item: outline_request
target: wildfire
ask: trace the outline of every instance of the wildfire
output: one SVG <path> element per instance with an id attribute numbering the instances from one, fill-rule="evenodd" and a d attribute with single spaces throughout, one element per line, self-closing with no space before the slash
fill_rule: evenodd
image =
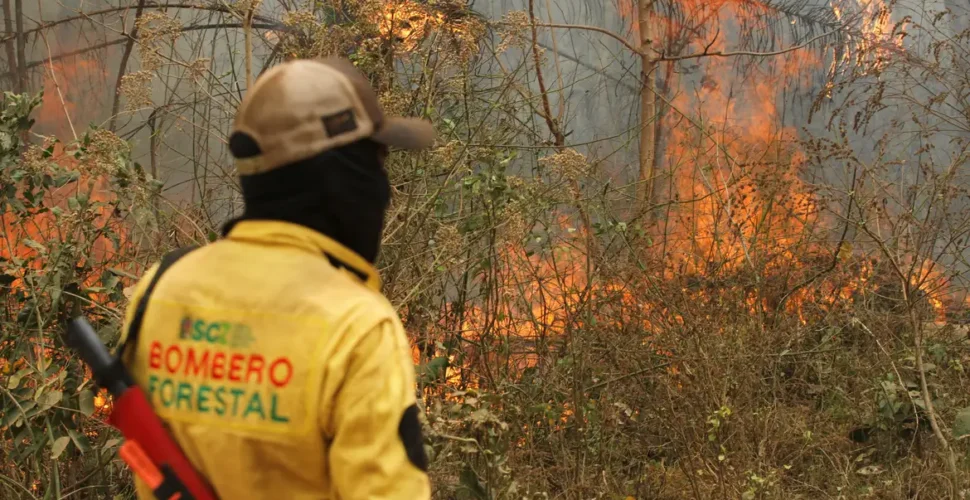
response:
<path id="1" fill-rule="evenodd" d="M 736 82 L 726 75 L 731 75 L 730 61 L 718 58 L 705 59 L 700 84 L 677 93 L 673 100 L 674 110 L 666 116 L 667 130 L 671 130 L 666 155 L 669 170 L 674 174 L 672 199 L 680 201 L 666 221 L 662 235 L 670 244 L 668 278 L 685 274 L 727 273 L 745 268 L 770 270 L 791 266 L 795 249 L 818 222 L 817 208 L 813 193 L 797 177 L 803 156 L 794 146 L 795 130 L 780 125 L 777 103 L 787 81 L 813 61 L 808 58 L 796 56 L 785 60 L 784 71 L 770 71 L 761 67 L 752 68 L 758 74 L 745 82 Z M 732 17 L 744 15 L 739 4 L 723 3 L 726 11 L 715 17 L 727 25 Z M 699 110 L 691 123 L 686 123 L 682 110 Z M 725 50 L 723 37 L 706 50 Z M 705 49 L 703 37 L 693 42 L 699 52 Z"/>
<path id="2" fill-rule="evenodd" d="M 673 174 L 663 201 L 672 201 L 653 239 L 664 242 L 663 277 L 671 283 L 686 283 L 680 290 L 701 305 L 741 296 L 751 314 L 783 308 L 806 325 L 822 314 L 849 307 L 861 294 L 878 290 L 877 273 L 885 273 L 872 261 L 852 257 L 852 250 L 840 249 L 839 264 L 846 272 L 812 280 L 812 285 L 792 290 L 794 285 L 817 272 L 819 259 L 831 262 L 833 250 L 817 238 L 818 231 L 831 223 L 822 216 L 814 189 L 800 179 L 806 155 L 797 147 L 797 130 L 783 124 L 779 105 L 787 88 L 812 84 L 812 73 L 822 66 L 821 58 L 804 49 L 762 62 L 743 82 L 734 78 L 730 58 L 702 58 L 694 69 L 696 84 L 675 71 L 667 72 L 672 104 L 663 118 L 665 131 L 664 170 Z M 494 291 L 481 305 L 462 305 L 458 323 L 443 319 L 435 328 L 459 332 L 467 344 L 461 347 L 462 356 L 451 355 L 445 379 L 447 384 L 477 387 L 487 370 L 505 369 L 514 374 L 536 366 L 569 335 L 571 330 L 587 327 L 592 320 L 613 328 L 633 324 L 643 332 L 642 345 L 653 346 L 650 334 L 661 326 L 651 324 L 650 318 L 679 325 L 685 321 L 678 313 L 644 301 L 637 284 L 603 282 L 588 276 L 582 231 L 546 252 L 531 253 L 519 245 L 505 245 L 491 271 Z M 688 19 L 702 19 L 703 29 L 695 30 L 688 52 L 729 51 L 725 37 L 712 37 L 714 32 L 729 33 L 740 17 L 749 15 L 750 2 L 680 0 Z M 891 48 L 900 48 L 900 41 L 892 38 L 889 10 L 879 2 L 865 5 L 865 20 L 860 52 L 876 59 L 864 62 L 875 70 Z M 915 278 L 912 284 L 924 293 L 939 319 L 945 312 L 945 287 L 939 275 L 929 279 Z M 743 289 L 743 275 L 766 278 L 785 277 L 776 295 Z M 615 311 L 597 311 L 592 319 L 579 313 L 588 303 L 609 303 Z M 637 6 L 630 0 L 620 0 L 618 7 L 623 16 L 634 19 Z M 653 19 L 662 26 L 676 28 L 686 21 L 665 20 L 655 12 Z M 664 347 L 655 347 L 658 356 L 673 356 Z M 679 366 L 667 367 L 669 376 L 678 376 Z M 841 15 L 846 0 L 832 7 Z M 693 287 L 690 278 L 712 286 Z M 573 225 L 567 220 L 561 220 L 560 230 Z M 453 309 L 442 312 L 442 318 L 450 317 Z M 561 414 L 570 417 L 571 408 Z"/>

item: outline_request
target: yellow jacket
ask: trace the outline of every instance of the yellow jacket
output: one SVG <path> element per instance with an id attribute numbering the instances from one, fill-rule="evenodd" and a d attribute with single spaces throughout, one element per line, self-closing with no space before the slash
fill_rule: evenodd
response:
<path id="1" fill-rule="evenodd" d="M 161 277 L 150 299 L 137 345 L 129 346 L 125 363 L 194 466 L 208 479 L 223 500 L 268 499 L 400 499 L 430 499 L 430 488 L 417 414 L 414 369 L 407 338 L 392 305 L 379 293 L 380 283 L 375 269 L 361 257 L 326 236 L 301 226 L 280 221 L 241 221 L 223 239 L 188 253 Z M 125 335 L 136 305 L 156 269 L 157 264 L 138 282 L 125 319 Z M 140 500 L 152 499 L 148 487 L 136 480 Z M 346 264 L 336 268 L 326 255 Z"/>

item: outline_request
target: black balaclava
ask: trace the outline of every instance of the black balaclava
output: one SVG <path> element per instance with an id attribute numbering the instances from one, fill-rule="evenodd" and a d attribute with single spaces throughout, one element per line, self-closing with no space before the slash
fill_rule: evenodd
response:
<path id="1" fill-rule="evenodd" d="M 280 220 L 302 225 L 327 235 L 355 252 L 372 264 L 376 262 L 384 223 L 384 215 L 390 199 L 389 181 L 383 165 L 383 145 L 364 139 L 289 165 L 262 173 L 240 177 L 245 207 L 243 214 L 226 225 L 223 231 L 226 235 L 235 223 L 242 220 Z M 239 144 L 229 146 L 237 157 L 248 156 L 237 154 Z"/>

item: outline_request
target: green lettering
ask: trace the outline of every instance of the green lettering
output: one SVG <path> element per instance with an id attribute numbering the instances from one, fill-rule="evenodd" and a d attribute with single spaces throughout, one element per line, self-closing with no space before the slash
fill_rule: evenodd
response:
<path id="1" fill-rule="evenodd" d="M 238 403 L 239 397 L 243 395 L 246 392 L 242 389 L 235 388 L 237 389 L 231 389 L 230 392 L 234 396 L 233 403 L 233 407 L 231 415 L 235 417 L 238 413 Z"/>
<path id="2" fill-rule="evenodd" d="M 211 392 L 211 388 L 207 385 L 201 384 L 198 389 L 197 398 L 197 407 L 198 411 L 207 413 L 210 411 L 207 405 L 208 401 L 208 393 Z"/>
<path id="3" fill-rule="evenodd" d="M 221 323 L 214 323 L 210 324 L 206 330 L 206 340 L 210 343 L 222 343 L 219 340 L 220 336 L 218 335 L 222 327 Z"/>
<path id="4" fill-rule="evenodd" d="M 192 408 L 191 404 L 192 388 L 190 384 L 184 382 L 180 382 L 178 386 L 176 406 L 176 409 L 181 409 L 183 399 L 186 403 L 187 409 L 191 410 Z"/>
<path id="5" fill-rule="evenodd" d="M 259 392 L 254 392 L 242 416 L 244 419 L 250 412 L 258 413 L 261 420 L 265 420 L 265 416 L 263 410 L 262 401 Z"/>
<path id="6" fill-rule="evenodd" d="M 192 336 L 192 340 L 198 341 L 203 339 L 205 335 L 204 329 L 205 323 L 203 320 L 200 319 L 195 321 L 194 326 L 194 331 Z"/>
<path id="7" fill-rule="evenodd" d="M 276 422 L 285 423 L 289 421 L 289 418 L 285 416 L 278 416 L 277 412 L 278 394 L 273 393 L 271 399 L 271 417 L 272 421 Z"/>
<path id="8" fill-rule="evenodd" d="M 218 405 L 215 409 L 215 412 L 219 415 L 224 415 L 226 408 L 226 403 L 222 396 L 225 391 L 225 387 L 221 386 L 214 391 L 215 395 Z"/>
<path id="9" fill-rule="evenodd" d="M 171 379 L 166 378 L 162 382 L 159 388 L 160 397 L 162 404 L 166 407 L 170 407 L 173 402 L 175 396 L 174 391 L 174 385 Z M 166 388 L 169 388 L 168 392 L 166 392 Z"/>
<path id="10" fill-rule="evenodd" d="M 150 401 L 153 399 L 158 381 L 158 377 L 153 374 L 149 375 L 148 382 L 148 397 Z"/>

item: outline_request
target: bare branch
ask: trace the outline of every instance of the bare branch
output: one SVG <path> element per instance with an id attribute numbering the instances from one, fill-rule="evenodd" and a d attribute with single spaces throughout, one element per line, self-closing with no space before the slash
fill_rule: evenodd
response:
<path id="1" fill-rule="evenodd" d="M 24 70 L 31 69 L 46 64 L 50 61 L 56 61 L 80 55 L 127 42 L 130 37 L 123 38 L 97 44 L 68 52 L 53 55 L 42 60 L 29 62 L 24 66 Z M 182 32 L 203 30 L 210 29 L 235 28 L 242 28 L 242 23 L 219 23 L 215 24 L 198 25 L 182 28 Z M 253 29 L 264 29 L 285 30 L 276 24 L 257 24 L 253 23 Z M 9 72 L 0 74 L 0 78 L 7 78 L 16 74 L 14 72 Z"/>
<path id="2" fill-rule="evenodd" d="M 723 51 L 710 52 L 706 49 L 700 53 L 677 56 L 673 56 L 663 55 L 659 56 L 659 61 L 677 61 L 707 57 L 732 57 L 741 56 L 764 57 L 769 57 L 781 55 L 799 50 L 805 48 L 823 38 L 836 34 L 839 30 L 834 30 L 819 35 L 801 44 L 775 51 L 769 52 L 741 51 L 721 52 Z"/>
<path id="3" fill-rule="evenodd" d="M 130 5 L 124 5 L 122 6 L 109 8 L 88 12 L 82 12 L 77 15 L 56 20 L 37 25 L 36 27 L 22 32 L 25 35 L 33 34 L 49 28 L 79 20 L 86 19 L 97 16 L 130 10 Z M 231 14 L 233 13 L 229 7 L 211 4 L 205 5 L 186 3 L 146 3 L 144 8 L 149 9 L 187 9 L 209 11 Z M 253 15 L 253 20 L 265 23 L 269 23 L 282 24 L 275 20 L 262 16 Z M 4 38 L 0 38 L 1 43 L 16 37 L 15 33 Z"/>

